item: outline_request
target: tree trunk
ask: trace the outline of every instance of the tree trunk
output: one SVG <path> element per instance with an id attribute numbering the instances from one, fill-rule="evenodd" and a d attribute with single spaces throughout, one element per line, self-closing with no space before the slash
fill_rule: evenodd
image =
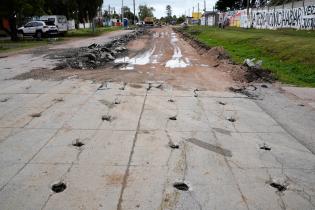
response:
<path id="1" fill-rule="evenodd" d="M 11 40 L 13 41 L 17 41 L 18 39 L 17 32 L 16 23 L 16 19 L 15 15 L 11 15 L 13 16 L 10 16 L 8 20 L 9 22 L 10 28 L 10 32 Z"/>

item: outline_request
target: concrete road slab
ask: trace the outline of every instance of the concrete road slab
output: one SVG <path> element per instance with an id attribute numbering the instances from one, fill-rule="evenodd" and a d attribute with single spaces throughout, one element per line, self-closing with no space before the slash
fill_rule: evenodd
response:
<path id="1" fill-rule="evenodd" d="M 84 145 L 83 151 L 80 155 L 80 163 L 90 165 L 99 164 L 113 166 L 126 166 L 128 163 L 134 137 L 136 131 L 111 131 L 101 130 L 95 134 L 88 144 Z"/>
<path id="2" fill-rule="evenodd" d="M 51 185 L 59 181 L 62 175 L 66 173 L 66 172 L 70 165 L 48 165 L 34 164 L 30 164 L 25 167 L 23 171 L 16 176 L 6 188 L 1 191 L 0 202 L 1 209 L 7 210 L 16 209 L 25 209 L 29 210 L 34 209 L 42 209 L 45 205 L 50 196 L 54 194 L 51 189 Z"/>
<path id="3" fill-rule="evenodd" d="M 52 195 L 46 205 L 44 209 L 52 209 L 50 210 L 61 209 L 65 210 L 70 209 L 98 209 L 103 210 L 112 209 L 116 209 L 120 193 L 121 185 L 125 171 L 125 167 L 117 166 L 107 166 L 96 164 L 90 164 L 86 165 L 82 164 L 72 166 L 71 171 L 67 173 L 64 180 L 67 185 L 67 189 L 62 193 Z"/>
<path id="4" fill-rule="evenodd" d="M 23 55 L 1 59 L 0 66 L 6 69 L 0 72 L 0 209 L 29 210 L 40 209 L 66 210 L 79 209 L 115 209 L 119 210 L 140 209 L 178 210 L 211 209 L 314 209 L 315 189 L 315 159 L 313 147 L 314 109 L 306 103 L 303 107 L 297 97 L 286 97 L 282 92 L 271 87 L 262 89 L 260 85 L 254 92 L 259 95 L 258 101 L 241 94 L 225 91 L 229 83 L 222 86 L 217 78 L 223 78 L 222 73 L 211 67 L 205 70 L 198 67 L 202 57 L 192 61 L 195 69 L 190 67 L 182 74 L 177 74 L 184 69 L 162 70 L 167 82 L 159 81 L 136 80 L 144 83 L 130 83 L 97 80 L 93 81 L 77 79 L 76 75 L 60 81 L 44 80 L 3 80 L 44 65 L 47 69 L 55 64 L 47 62 L 42 56 Z M 198 56 L 188 44 L 183 41 L 178 46 L 188 58 Z M 61 192 L 53 192 L 51 188 L 52 184 L 62 181 L 67 187 Z M 159 49 L 166 48 L 172 55 L 174 46 L 168 42 Z M 179 76 L 172 88 L 172 81 L 166 73 Z M 89 39 L 76 44 L 88 43 L 95 40 Z M 170 39 L 170 33 L 160 35 Z M 308 94 L 303 100 L 310 100 Z M 96 40 L 103 42 L 105 37 Z M 96 70 L 101 77 L 102 71 Z M 201 78 L 209 78 L 209 82 Z M 191 81 L 188 77 L 195 77 Z"/>

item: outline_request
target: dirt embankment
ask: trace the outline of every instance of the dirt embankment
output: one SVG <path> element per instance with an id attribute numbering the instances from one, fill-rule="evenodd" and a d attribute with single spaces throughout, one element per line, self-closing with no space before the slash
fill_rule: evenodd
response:
<path id="1" fill-rule="evenodd" d="M 184 31 L 183 28 L 174 28 L 175 33 L 176 32 L 186 41 L 194 48 L 195 48 L 200 55 L 206 57 L 213 62 L 215 67 L 221 71 L 228 72 L 232 77 L 235 81 L 243 83 L 258 82 L 273 82 L 275 79 L 271 72 L 267 70 L 253 66 L 249 66 L 245 64 L 241 65 L 235 63 L 231 59 L 228 53 L 224 48 L 220 46 L 214 47 L 210 47 L 204 43 L 195 38 L 194 36 L 189 33 Z"/>

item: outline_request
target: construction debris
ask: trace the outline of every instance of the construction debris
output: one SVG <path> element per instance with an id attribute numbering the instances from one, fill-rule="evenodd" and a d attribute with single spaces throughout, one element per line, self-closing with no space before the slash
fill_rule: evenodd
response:
<path id="1" fill-rule="evenodd" d="M 99 67 L 103 66 L 107 63 L 112 61 L 120 55 L 124 53 L 127 49 L 125 46 L 129 41 L 134 39 L 143 34 L 144 31 L 138 30 L 115 39 L 110 42 L 101 45 L 94 43 L 87 47 L 83 47 L 74 49 L 70 49 L 66 51 L 52 55 L 50 55 L 50 58 L 58 59 L 61 61 L 58 66 L 53 69 L 55 70 L 59 70 L 67 68 L 80 69 L 95 69 Z"/>

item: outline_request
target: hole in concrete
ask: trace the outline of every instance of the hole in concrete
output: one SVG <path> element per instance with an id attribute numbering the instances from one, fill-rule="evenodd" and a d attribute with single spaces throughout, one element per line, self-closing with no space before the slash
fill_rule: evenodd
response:
<path id="1" fill-rule="evenodd" d="M 176 101 L 173 99 L 169 99 L 168 102 L 172 102 L 172 103 Z"/>
<path id="2" fill-rule="evenodd" d="M 176 182 L 173 184 L 173 188 L 174 187 L 179 190 L 184 191 L 188 191 L 189 189 L 189 187 L 186 183 L 182 182 Z"/>
<path id="3" fill-rule="evenodd" d="M 34 117 L 40 117 L 41 115 L 41 113 L 34 113 L 29 116 L 36 118 Z"/>
<path id="4" fill-rule="evenodd" d="M 112 121 L 112 117 L 109 115 L 103 115 L 102 118 L 103 121 L 106 121 L 111 122 Z"/>
<path id="5" fill-rule="evenodd" d="M 173 116 L 168 118 L 171 120 L 177 120 L 177 117 L 175 116 Z"/>
<path id="6" fill-rule="evenodd" d="M 51 188 L 53 192 L 58 193 L 63 192 L 66 188 L 67 187 L 65 183 L 61 182 L 57 182 L 59 183 L 53 184 Z"/>
<path id="7" fill-rule="evenodd" d="M 235 122 L 237 120 L 235 119 L 231 117 L 232 118 L 228 118 L 228 121 L 233 122 Z"/>
<path id="8" fill-rule="evenodd" d="M 74 143 L 72 145 L 76 147 L 80 147 L 84 145 L 85 144 L 79 141 L 81 140 L 77 139 L 76 139 Z"/>
<path id="9" fill-rule="evenodd" d="M 285 185 L 274 182 L 270 183 L 270 186 L 275 188 L 279 191 L 282 192 L 286 190 L 287 190 L 287 186 L 285 186 Z"/>
<path id="10" fill-rule="evenodd" d="M 0 102 L 6 102 L 10 99 L 7 97 L 6 98 L 0 99 Z"/>
<path id="11" fill-rule="evenodd" d="M 226 105 L 226 103 L 224 102 L 219 101 L 218 103 L 221 105 Z"/>
<path id="12" fill-rule="evenodd" d="M 62 98 L 55 98 L 54 101 L 57 102 L 61 102 L 65 100 Z"/>
<path id="13" fill-rule="evenodd" d="M 264 143 L 261 147 L 260 145 L 260 149 L 270 151 L 271 149 L 271 147 Z"/>
<path id="14" fill-rule="evenodd" d="M 119 90 L 125 90 L 125 88 L 127 84 L 128 83 L 124 82 L 122 87 L 119 88 Z"/>
<path id="15" fill-rule="evenodd" d="M 268 88 L 268 86 L 264 84 L 262 84 L 261 87 L 264 88 Z"/>
<path id="16" fill-rule="evenodd" d="M 170 148 L 175 149 L 179 149 L 179 145 L 171 143 L 169 145 Z"/>
<path id="17" fill-rule="evenodd" d="M 149 86 L 147 87 L 147 91 L 151 90 L 152 86 L 153 88 L 152 83 L 148 83 Z"/>
<path id="18" fill-rule="evenodd" d="M 115 98 L 114 104 L 118 105 L 119 104 L 122 102 L 117 98 Z"/>
<path id="19" fill-rule="evenodd" d="M 298 104 L 298 106 L 301 106 L 302 107 L 306 105 L 302 104 Z"/>
<path id="20" fill-rule="evenodd" d="M 198 89 L 196 89 L 192 92 L 194 92 L 194 97 L 198 97 L 198 93 L 196 93 L 200 90 Z"/>

